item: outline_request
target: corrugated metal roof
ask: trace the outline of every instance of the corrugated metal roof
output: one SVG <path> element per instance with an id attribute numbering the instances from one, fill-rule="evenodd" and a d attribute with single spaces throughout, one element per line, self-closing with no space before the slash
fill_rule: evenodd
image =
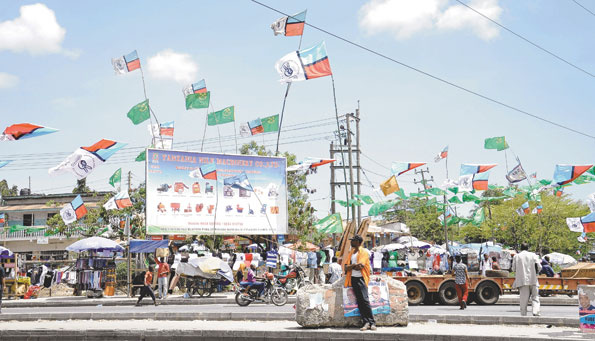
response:
<path id="1" fill-rule="evenodd" d="M 7 212 L 30 211 L 47 211 L 49 210 L 58 212 L 63 206 L 61 205 L 56 207 L 50 206 L 43 204 L 30 204 L 28 205 L 18 205 L 4 206 L 0 206 L 0 212 Z M 85 203 L 86 208 L 95 208 L 99 206 L 98 203 L 91 202 L 89 203 Z"/>

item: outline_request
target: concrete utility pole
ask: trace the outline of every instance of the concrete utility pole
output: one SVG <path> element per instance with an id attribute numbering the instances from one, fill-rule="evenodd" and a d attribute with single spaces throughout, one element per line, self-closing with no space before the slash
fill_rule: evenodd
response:
<path id="1" fill-rule="evenodd" d="M 359 99 L 358 101 L 358 107 L 356 110 L 356 117 L 355 115 L 356 123 L 356 161 L 357 167 L 356 169 L 357 173 L 357 177 L 356 179 L 358 184 L 357 187 L 357 195 L 361 195 L 361 178 L 360 155 L 361 151 L 360 144 L 360 133 L 359 124 L 360 118 Z M 358 226 L 360 226 L 362 217 L 361 212 L 361 206 L 357 206 L 357 216 Z"/>
<path id="2" fill-rule="evenodd" d="M 422 179 L 421 181 L 418 181 L 414 179 L 414 184 L 422 184 L 423 188 L 421 191 L 418 187 L 418 193 L 424 192 L 424 194 L 427 190 L 427 183 L 431 181 L 433 182 L 434 181 L 433 176 L 429 177 L 431 178 L 427 180 L 425 178 L 425 173 L 429 173 L 429 168 L 426 168 L 426 170 L 420 169 L 415 169 L 414 171 L 415 175 L 420 174 Z"/>
<path id="3" fill-rule="evenodd" d="M 330 180 L 331 204 L 331 214 L 335 214 L 336 212 L 335 194 L 335 185 L 332 184 L 335 182 L 335 173 L 333 168 L 333 164 L 331 164 Z M 330 147 L 330 159 L 334 159 L 334 152 L 333 148 L 334 144 L 332 140 L 331 142 Z"/>
<path id="4" fill-rule="evenodd" d="M 128 190 L 130 193 L 131 189 L 131 171 L 128 171 L 128 175 L 127 179 L 128 185 Z"/>
<path id="5" fill-rule="evenodd" d="M 348 210 L 349 208 L 349 202 L 354 196 L 354 187 L 353 168 L 352 145 L 350 125 L 351 118 L 354 117 L 352 113 L 346 115 L 347 138 L 348 156 L 349 173 L 350 193 L 348 201 Z M 356 209 L 354 204 L 351 207 L 352 214 L 351 215 L 354 220 L 356 219 Z M 357 219 L 359 227 L 359 216 Z"/>

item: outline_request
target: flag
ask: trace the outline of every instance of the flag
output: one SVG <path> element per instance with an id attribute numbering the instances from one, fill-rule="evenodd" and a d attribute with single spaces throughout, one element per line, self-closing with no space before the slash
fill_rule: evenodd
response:
<path id="1" fill-rule="evenodd" d="M 425 165 L 427 163 L 409 163 L 397 162 L 393 162 L 391 168 L 392 175 L 399 176 L 415 168 Z"/>
<path id="2" fill-rule="evenodd" d="M 381 214 L 385 212 L 395 206 L 396 202 L 391 201 L 389 200 L 390 201 L 374 203 L 370 208 L 368 212 L 369 217 L 370 216 L 376 216 Z"/>
<path id="3" fill-rule="evenodd" d="M 208 125 L 211 126 L 232 122 L 235 120 L 234 111 L 234 106 L 230 106 L 219 111 L 211 113 L 208 114 Z"/>
<path id="4" fill-rule="evenodd" d="M 241 174 L 224 179 L 224 185 L 227 185 L 232 187 L 233 188 L 243 189 L 249 191 L 253 191 L 253 189 L 249 181 L 245 172 L 239 173 Z"/>
<path id="5" fill-rule="evenodd" d="M 119 209 L 120 209 L 133 206 L 132 202 L 131 201 L 127 190 L 125 190 L 118 193 L 113 197 L 108 200 L 103 206 L 106 210 Z"/>
<path id="6" fill-rule="evenodd" d="M 556 165 L 555 171 L 553 179 L 556 184 L 560 186 L 567 184 L 573 181 L 586 171 L 590 169 L 594 165 Z"/>
<path id="7" fill-rule="evenodd" d="M 304 50 L 291 52 L 277 61 L 275 68 L 281 77 L 281 82 L 289 83 L 293 81 L 300 81 L 322 77 L 331 75 L 332 73 L 326 50 L 325 42 L 324 41 L 316 45 Z"/>
<path id="8" fill-rule="evenodd" d="M 6 222 L 5 214 L 4 213 L 0 213 L 0 224 L 4 225 Z"/>
<path id="9" fill-rule="evenodd" d="M 500 137 L 486 138 L 484 142 L 484 148 L 487 149 L 495 149 L 498 151 L 500 151 L 508 149 L 509 147 L 505 140 L 505 139 L 504 135 Z"/>
<path id="10" fill-rule="evenodd" d="M 343 226 L 341 217 L 339 213 L 335 213 L 324 218 L 315 223 L 314 225 L 320 233 L 326 234 L 335 233 L 343 233 Z"/>
<path id="11" fill-rule="evenodd" d="M 136 49 L 134 51 L 127 55 L 117 58 L 112 58 L 112 63 L 114 70 L 116 74 L 123 74 L 140 68 L 140 62 Z"/>
<path id="12" fill-rule="evenodd" d="M 498 165 L 496 164 L 489 164 L 485 165 L 473 164 L 461 164 L 461 166 L 460 175 L 464 175 L 480 173 L 487 171 L 496 166 Z"/>
<path id="13" fill-rule="evenodd" d="M 473 182 L 474 174 L 468 174 L 466 175 L 461 175 L 459 178 L 458 185 L 459 183 L 458 187 L 461 192 L 469 192 L 473 190 Z"/>
<path id="14" fill-rule="evenodd" d="M 206 93 L 207 92 L 206 83 L 204 79 L 201 80 L 195 83 L 189 85 L 183 89 L 183 93 L 186 99 L 190 94 Z"/>
<path id="15" fill-rule="evenodd" d="M 19 123 L 21 124 L 16 124 L 6 127 L 2 135 L 0 135 L 0 141 L 10 141 L 35 137 L 57 132 L 58 130 L 53 128 L 45 127 L 28 123 Z"/>
<path id="16" fill-rule="evenodd" d="M 11 160 L 6 160 L 8 161 L 0 161 L 0 168 L 4 167 L 5 166 L 11 162 Z"/>
<path id="17" fill-rule="evenodd" d="M 198 93 L 190 94 L 185 98 L 186 108 L 186 110 L 193 109 L 195 109 L 208 108 L 210 104 L 210 91 L 206 91 L 208 92 L 202 92 Z"/>
<path id="18" fill-rule="evenodd" d="M 380 184 L 380 188 L 385 196 L 400 190 L 399 186 L 396 179 L 395 174 L 388 179 Z"/>
<path id="19" fill-rule="evenodd" d="M 110 157 L 127 144 L 103 139 L 102 140 L 89 147 L 81 147 L 65 159 L 62 163 L 55 167 L 48 170 L 48 174 L 52 175 L 65 172 L 72 172 L 79 180 L 84 178 L 90 174 L 96 167 L 104 163 Z"/>
<path id="20" fill-rule="evenodd" d="M 587 204 L 589 207 L 591 211 L 591 212 L 595 212 L 595 193 L 591 193 L 587 198 Z"/>
<path id="21" fill-rule="evenodd" d="M 553 193 L 556 197 L 561 197 L 563 193 L 564 188 L 565 187 L 562 186 L 554 188 Z"/>
<path id="22" fill-rule="evenodd" d="M 578 218 L 567 218 L 566 221 L 568 226 L 571 231 L 576 232 L 581 232 L 588 233 L 595 232 L 595 214 L 593 212 L 583 217 Z"/>
<path id="23" fill-rule="evenodd" d="M 541 214 L 543 209 L 543 206 L 542 205 L 538 205 L 536 208 L 536 212 L 537 214 Z"/>
<path id="24" fill-rule="evenodd" d="M 481 173 L 473 174 L 473 178 L 472 183 L 473 189 L 478 190 L 488 190 L 488 181 L 489 173 L 491 172 L 485 172 Z"/>
<path id="25" fill-rule="evenodd" d="M 516 212 L 519 216 L 523 217 L 521 216 L 525 216 L 525 213 L 523 209 L 522 208 L 518 208 L 517 210 L 516 208 Z"/>
<path id="26" fill-rule="evenodd" d="M 485 208 L 481 207 L 477 210 L 476 210 L 473 216 L 472 224 L 475 226 L 480 226 L 485 220 L 485 214 L 484 209 Z"/>
<path id="27" fill-rule="evenodd" d="M 136 157 L 135 161 L 137 162 L 141 162 L 146 160 L 146 150 L 144 150 Z"/>
<path id="28" fill-rule="evenodd" d="M 264 131 L 260 118 L 247 122 L 250 129 L 252 135 L 263 133 Z"/>
<path id="29" fill-rule="evenodd" d="M 215 162 L 210 164 L 205 164 L 190 172 L 189 176 L 193 178 L 205 179 L 212 180 L 217 180 L 217 175 L 216 166 Z"/>
<path id="30" fill-rule="evenodd" d="M 150 114 L 149 101 L 148 99 L 131 108 L 127 114 L 127 117 L 131 120 L 133 124 L 137 125 L 145 121 L 150 118 Z"/>
<path id="31" fill-rule="evenodd" d="M 445 195 L 446 193 L 445 191 L 439 188 L 431 188 L 427 189 L 427 192 L 433 195 Z"/>
<path id="32" fill-rule="evenodd" d="M 174 121 L 170 121 L 172 122 L 165 122 L 160 124 L 160 135 L 163 136 L 173 137 L 174 133 Z"/>
<path id="33" fill-rule="evenodd" d="M 530 212 L 530 206 L 528 201 L 524 203 L 521 206 L 522 209 L 525 214 L 529 214 Z"/>
<path id="34" fill-rule="evenodd" d="M 472 194 L 468 193 L 463 193 L 462 200 L 463 198 L 463 202 L 479 202 L 481 199 L 478 197 Z"/>
<path id="35" fill-rule="evenodd" d="M 435 162 L 439 162 L 439 161 L 448 157 L 448 146 L 445 146 L 442 151 L 436 156 L 434 160 Z"/>
<path id="36" fill-rule="evenodd" d="M 535 172 L 531 174 L 530 173 L 529 178 L 536 179 L 537 177 L 537 172 Z"/>
<path id="37" fill-rule="evenodd" d="M 71 204 L 75 212 L 77 220 L 82 218 L 83 217 L 87 214 L 87 210 L 84 204 L 80 195 L 76 195 L 78 196 L 71 202 Z"/>
<path id="38" fill-rule="evenodd" d="M 509 183 L 516 183 L 524 180 L 527 179 L 526 173 L 525 172 L 520 163 L 512 169 L 506 176 L 507 179 Z"/>
<path id="39" fill-rule="evenodd" d="M 360 195 L 356 194 L 355 196 L 356 198 L 361 200 L 362 201 L 366 204 L 374 204 L 374 200 L 368 195 Z"/>
<path id="40" fill-rule="evenodd" d="M 302 171 L 315 168 L 321 166 L 325 164 L 331 163 L 337 161 L 334 159 L 328 159 L 311 157 L 307 157 L 301 162 L 295 165 L 292 165 L 286 168 L 287 172 L 296 171 Z"/>
<path id="41" fill-rule="evenodd" d="M 448 203 L 449 202 L 453 204 L 460 204 L 464 203 L 459 199 L 459 197 L 455 195 L 455 196 L 451 197 L 453 198 L 448 199 Z"/>
<path id="42" fill-rule="evenodd" d="M 110 177 L 109 182 L 112 187 L 115 187 L 115 183 L 120 182 L 121 184 L 121 168 L 119 168 L 119 169 L 115 171 L 113 175 Z"/>
<path id="43" fill-rule="evenodd" d="M 279 115 L 277 114 L 278 115 L 273 115 L 268 117 L 262 118 L 261 121 L 263 128 L 264 132 L 274 132 L 279 130 Z"/>
<path id="44" fill-rule="evenodd" d="M 290 36 L 298 36 L 302 35 L 305 23 L 307 9 L 299 13 L 289 16 L 285 16 L 281 18 L 274 22 L 271 26 L 275 36 L 279 35 Z"/>
<path id="45" fill-rule="evenodd" d="M 84 204 L 80 195 L 77 196 L 71 203 L 67 204 L 60 210 L 60 214 L 65 224 L 70 224 L 85 216 L 87 214 L 87 210 Z"/>
<path id="46" fill-rule="evenodd" d="M 252 135 L 248 122 L 244 122 L 239 125 L 239 130 L 241 138 L 242 137 L 248 137 L 252 136 Z"/>

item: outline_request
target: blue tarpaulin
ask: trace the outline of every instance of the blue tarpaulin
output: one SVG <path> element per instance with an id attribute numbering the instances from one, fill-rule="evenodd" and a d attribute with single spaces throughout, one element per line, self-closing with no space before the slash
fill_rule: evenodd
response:
<path id="1" fill-rule="evenodd" d="M 138 240 L 134 239 L 130 241 L 130 253 L 154 253 L 157 248 L 168 248 L 168 240 Z"/>

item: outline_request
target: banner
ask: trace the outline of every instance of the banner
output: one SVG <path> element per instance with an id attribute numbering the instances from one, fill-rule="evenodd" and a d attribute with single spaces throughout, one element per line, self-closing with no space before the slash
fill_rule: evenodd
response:
<path id="1" fill-rule="evenodd" d="M 368 285 L 368 295 L 371 309 L 373 314 L 390 314 L 389 291 L 386 282 L 382 281 L 370 281 Z M 352 287 L 343 288 L 343 299 L 344 315 L 345 317 L 354 316 L 361 316 L 359 310 L 355 294 Z"/>
<path id="2" fill-rule="evenodd" d="M 205 153 L 148 149 L 146 167 L 147 235 L 238 235 L 260 235 L 287 234 L 288 215 L 287 204 L 286 158 Z"/>

